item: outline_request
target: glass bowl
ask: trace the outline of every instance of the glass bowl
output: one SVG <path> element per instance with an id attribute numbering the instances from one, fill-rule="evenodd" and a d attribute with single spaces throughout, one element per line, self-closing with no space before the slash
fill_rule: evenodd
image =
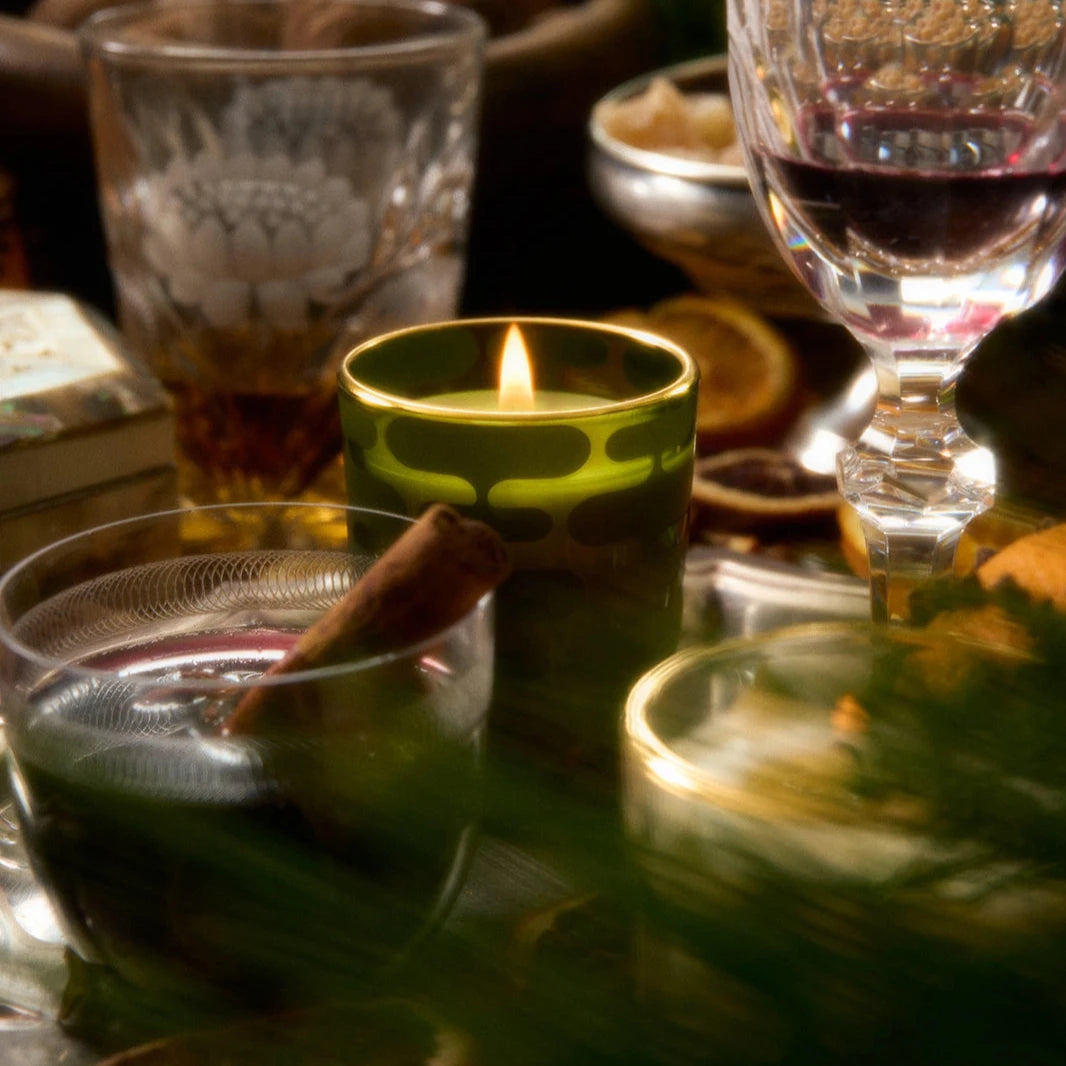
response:
<path id="1" fill-rule="evenodd" d="M 627 832 L 644 890 L 636 966 L 643 999 L 664 1031 L 663 1041 L 716 1063 L 943 1063 L 1054 1062 L 1066 1031 L 1066 776 L 1064 710 L 1055 655 L 1027 640 L 995 645 L 934 632 L 827 622 L 681 652 L 646 674 L 633 689 L 626 708 L 624 809 Z"/>

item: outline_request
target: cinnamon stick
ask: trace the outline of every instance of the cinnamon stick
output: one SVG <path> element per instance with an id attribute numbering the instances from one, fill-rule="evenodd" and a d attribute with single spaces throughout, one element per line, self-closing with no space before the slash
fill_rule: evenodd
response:
<path id="1" fill-rule="evenodd" d="M 266 672 L 266 676 L 309 670 L 356 659 L 420 642 L 444 630 L 468 613 L 486 593 L 501 584 L 511 567 L 504 543 L 494 529 L 477 520 L 465 518 L 448 505 L 436 504 L 426 511 L 357 581 L 347 594 L 303 633 L 288 653 Z M 265 710 L 278 703 L 270 686 L 257 686 L 246 693 L 219 728 L 224 735 L 245 735 L 260 732 Z"/>

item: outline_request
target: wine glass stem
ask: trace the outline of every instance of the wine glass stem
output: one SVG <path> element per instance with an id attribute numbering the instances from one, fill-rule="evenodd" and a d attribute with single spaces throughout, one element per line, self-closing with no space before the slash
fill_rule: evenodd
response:
<path id="1" fill-rule="evenodd" d="M 866 542 L 870 571 L 872 616 L 878 622 L 905 620 L 910 591 L 918 584 L 951 571 L 960 536 L 971 519 L 993 505 L 996 467 L 991 453 L 971 440 L 962 428 L 955 408 L 955 388 L 966 350 L 892 347 L 876 340 L 861 338 L 874 366 L 878 382 L 878 399 L 873 419 L 856 443 L 844 449 L 838 458 L 838 477 L 842 494 L 858 513 Z"/>

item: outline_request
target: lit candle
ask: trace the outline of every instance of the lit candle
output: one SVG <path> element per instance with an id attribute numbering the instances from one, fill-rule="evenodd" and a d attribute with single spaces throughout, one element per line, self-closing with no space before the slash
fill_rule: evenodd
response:
<path id="1" fill-rule="evenodd" d="M 494 389 L 475 389 L 437 395 L 430 400 L 434 405 L 466 411 L 549 412 L 570 412 L 607 406 L 611 401 L 599 396 L 534 388 L 531 360 L 520 329 L 513 323 L 507 331 L 500 360 L 498 387 Z"/>
<path id="2" fill-rule="evenodd" d="M 341 373 L 340 400 L 349 498 L 363 505 L 414 514 L 441 500 L 492 524 L 507 540 L 516 572 L 496 598 L 503 687 L 516 702 L 515 678 L 552 688 L 561 718 L 574 718 L 573 704 L 595 702 L 601 719 L 595 730 L 614 741 L 614 714 L 635 674 L 674 647 L 680 628 L 681 582 L 694 454 L 697 372 L 690 356 L 667 342 L 633 330 L 588 322 L 528 318 L 513 322 L 498 319 L 464 320 L 412 328 L 373 339 L 347 355 Z"/>
<path id="3" fill-rule="evenodd" d="M 534 391 L 532 369 L 528 353 L 518 326 L 512 324 L 507 332 L 501 357 L 498 396 L 498 407 L 503 410 L 525 410 L 534 409 L 536 397 Z"/>

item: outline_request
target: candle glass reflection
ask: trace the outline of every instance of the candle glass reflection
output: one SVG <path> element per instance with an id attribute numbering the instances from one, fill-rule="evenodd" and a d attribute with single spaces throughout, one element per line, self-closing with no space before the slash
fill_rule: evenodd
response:
<path id="1" fill-rule="evenodd" d="M 658 1050 L 682 1060 L 743 1066 L 768 1062 L 815 1066 L 862 1063 L 1050 1063 L 1062 1056 L 1066 881 L 1061 860 L 1066 782 L 1061 755 L 1061 684 L 1055 681 L 1061 655 L 1044 657 L 1037 638 L 1022 650 L 954 638 L 949 634 L 851 624 L 817 624 L 678 653 L 642 677 L 626 706 L 623 807 L 629 843 L 643 884 L 642 918 L 635 944 L 636 972 Z"/>
<path id="2" fill-rule="evenodd" d="M 387 334 L 352 351 L 341 369 L 341 408 L 349 500 L 415 514 L 432 502 L 444 501 L 494 526 L 508 542 L 515 570 L 497 596 L 497 726 L 500 732 L 541 748 L 546 755 L 613 767 L 618 714 L 628 686 L 644 669 L 676 648 L 681 618 L 681 587 L 695 442 L 697 371 L 688 355 L 671 344 L 635 331 L 587 322 L 526 318 L 517 321 L 530 355 L 537 389 L 531 410 L 499 409 L 497 368 L 511 319 L 461 320 Z"/>

